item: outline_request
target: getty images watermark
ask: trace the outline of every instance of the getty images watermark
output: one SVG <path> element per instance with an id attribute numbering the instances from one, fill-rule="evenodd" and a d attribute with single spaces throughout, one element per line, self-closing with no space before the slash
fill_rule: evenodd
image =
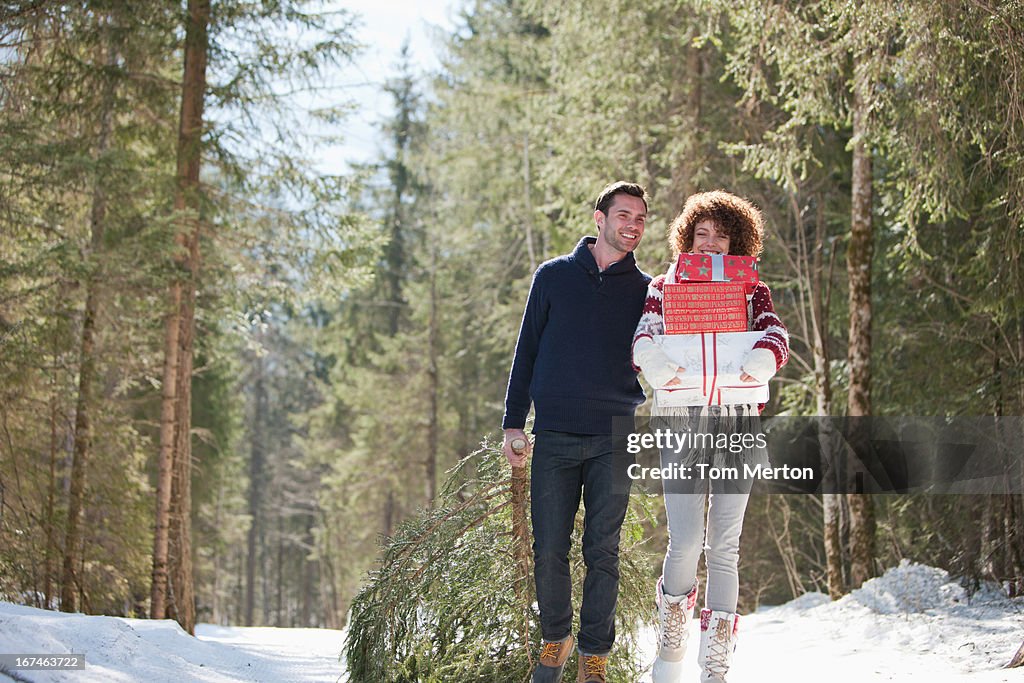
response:
<path id="1" fill-rule="evenodd" d="M 678 461 L 664 462 L 664 455 L 662 465 L 654 467 L 635 462 L 627 466 L 627 476 L 633 480 L 699 480 L 722 481 L 760 480 L 814 480 L 816 475 L 813 467 L 774 466 L 760 462 L 743 462 L 739 465 L 717 465 L 712 462 L 695 462 L 688 464 Z M 727 453 L 735 456 L 767 450 L 768 444 L 765 433 L 706 433 L 685 431 L 681 433 L 667 428 L 658 428 L 647 432 L 632 432 L 627 435 L 626 452 L 635 456 L 651 449 L 681 457 L 690 452 Z"/>
<path id="2" fill-rule="evenodd" d="M 843 417 L 833 416 L 764 418 L 734 410 L 709 410 L 684 416 L 626 417 L 613 419 L 613 442 L 616 491 L 635 493 L 687 492 L 694 490 L 693 481 L 719 482 L 722 491 L 807 494 L 874 493 L 1001 495 L 1024 493 L 1024 458 L 1020 458 L 1020 444 L 1024 443 L 1024 419 L 1020 416 L 976 417 Z M 721 482 L 738 482 L 737 486 L 721 486 Z"/>

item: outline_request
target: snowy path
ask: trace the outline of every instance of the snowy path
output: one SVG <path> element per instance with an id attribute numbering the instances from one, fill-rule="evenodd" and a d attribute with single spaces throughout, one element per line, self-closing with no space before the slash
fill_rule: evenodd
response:
<path id="1" fill-rule="evenodd" d="M 248 658 L 247 669 L 251 668 L 252 677 L 245 680 L 274 681 L 292 681 L 304 683 L 339 683 L 344 680 L 344 662 L 339 659 L 345 636 L 343 631 L 324 629 L 235 628 L 202 624 L 196 629 L 199 639 L 206 642 L 222 644 L 231 647 Z"/>
<path id="2" fill-rule="evenodd" d="M 738 648 L 729 683 L 870 683 L 886 681 L 1024 683 L 1024 669 L 1001 670 L 1024 638 L 1024 599 L 1011 600 L 989 587 L 969 598 L 942 570 L 906 563 L 834 603 L 819 594 L 808 594 L 787 604 L 741 617 Z M 345 666 L 338 659 L 345 638 L 342 631 L 314 629 L 240 628 L 200 625 L 197 638 L 190 638 L 174 622 L 63 614 L 0 602 L 0 653 L 86 653 L 87 667 L 84 671 L 53 672 L 18 671 L 18 680 L 34 683 L 74 682 L 149 683 L 343 683 Z M 698 680 L 696 658 L 700 633 L 695 619 L 685 664 L 684 683 Z M 652 662 L 655 642 L 653 629 L 647 629 L 640 641 L 645 644 L 644 662 Z M 12 680 L 0 672 L 0 683 Z"/>

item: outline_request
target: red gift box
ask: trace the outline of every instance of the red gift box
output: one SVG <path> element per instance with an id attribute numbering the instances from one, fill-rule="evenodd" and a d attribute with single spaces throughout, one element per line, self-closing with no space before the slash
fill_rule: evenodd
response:
<path id="1" fill-rule="evenodd" d="M 663 313 L 666 335 L 713 332 L 746 332 L 748 327 L 747 302 L 743 283 L 709 282 L 665 284 L 663 292 Z"/>
<path id="2" fill-rule="evenodd" d="M 676 273 L 678 280 L 698 282 L 720 282 L 743 283 L 746 294 L 751 294 L 758 281 L 757 258 L 746 256 L 720 255 L 682 253 L 677 260 Z"/>

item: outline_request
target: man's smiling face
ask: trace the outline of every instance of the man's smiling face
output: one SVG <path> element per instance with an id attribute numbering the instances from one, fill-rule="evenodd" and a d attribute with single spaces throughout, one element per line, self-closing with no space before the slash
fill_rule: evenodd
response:
<path id="1" fill-rule="evenodd" d="M 640 242 L 644 232 L 647 212 L 643 199 L 623 193 L 615 196 L 612 204 L 609 208 L 607 215 L 600 211 L 595 211 L 595 217 L 599 230 L 599 239 L 606 243 L 617 252 L 625 254 L 633 251 Z"/>

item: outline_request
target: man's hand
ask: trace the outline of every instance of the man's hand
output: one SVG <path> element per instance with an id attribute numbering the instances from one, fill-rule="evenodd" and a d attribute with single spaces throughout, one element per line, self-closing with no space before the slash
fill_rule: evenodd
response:
<path id="1" fill-rule="evenodd" d="M 524 467 L 528 458 L 532 452 L 532 445 L 524 430 L 520 429 L 506 429 L 504 432 L 503 451 L 508 461 L 512 467 Z M 518 453 L 513 449 L 512 443 L 517 440 L 521 440 L 524 444 Z"/>

